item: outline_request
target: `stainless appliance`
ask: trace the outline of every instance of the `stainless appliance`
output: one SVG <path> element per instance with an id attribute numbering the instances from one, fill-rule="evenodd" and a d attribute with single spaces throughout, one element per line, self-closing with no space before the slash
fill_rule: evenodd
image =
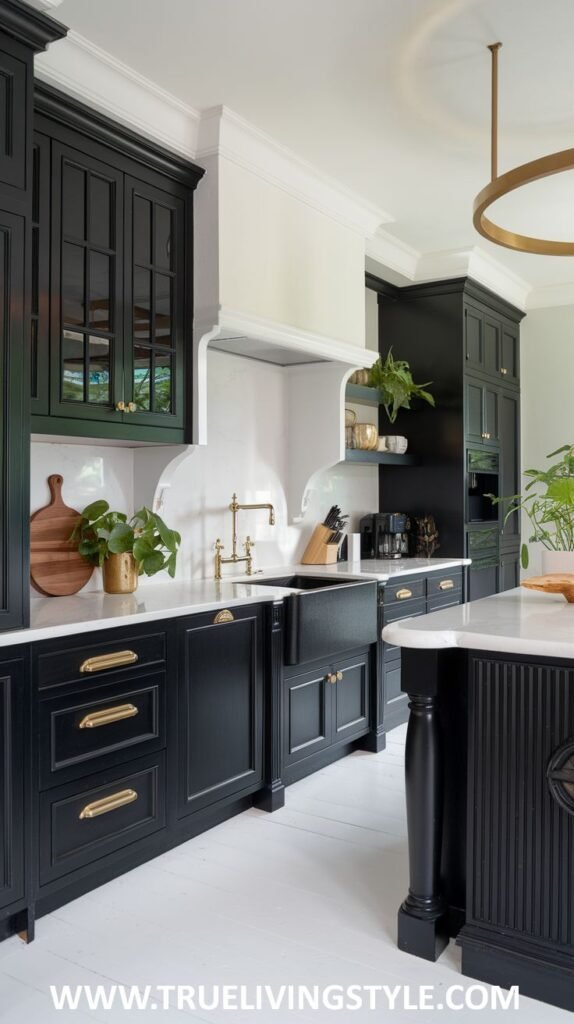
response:
<path id="1" fill-rule="evenodd" d="M 361 541 L 361 559 L 392 559 L 404 557 L 409 555 L 409 533 L 411 524 L 407 515 L 403 513 L 388 513 L 382 512 L 369 515 L 362 518 L 360 523 Z"/>

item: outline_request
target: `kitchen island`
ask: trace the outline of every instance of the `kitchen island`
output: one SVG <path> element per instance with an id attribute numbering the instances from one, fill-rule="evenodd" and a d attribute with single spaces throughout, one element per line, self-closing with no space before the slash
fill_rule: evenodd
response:
<path id="1" fill-rule="evenodd" d="M 409 892 L 398 913 L 398 944 L 403 950 L 434 961 L 453 935 L 462 949 L 462 973 L 505 987 L 518 985 L 522 993 L 574 1011 L 574 877 L 571 866 L 574 849 L 574 608 L 558 595 L 545 595 L 519 589 L 385 627 L 384 640 L 402 647 L 402 689 L 408 694 L 410 713 L 405 764 L 410 875 Z"/>

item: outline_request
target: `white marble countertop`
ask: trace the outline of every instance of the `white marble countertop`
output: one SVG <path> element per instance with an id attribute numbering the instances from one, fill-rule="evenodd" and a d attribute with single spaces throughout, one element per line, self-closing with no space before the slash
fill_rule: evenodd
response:
<path id="1" fill-rule="evenodd" d="M 574 604 L 568 604 L 561 595 L 543 594 L 521 588 L 517 588 L 495 596 L 390 624 L 383 629 L 383 639 L 401 647 L 434 649 L 455 647 L 515 654 L 574 659 Z"/>
<path id="2" fill-rule="evenodd" d="M 356 563 L 341 562 L 330 565 L 319 565 L 299 564 L 287 567 L 266 568 L 265 570 L 257 572 L 250 578 L 243 575 L 230 577 L 230 579 L 243 582 L 249 579 L 254 582 L 259 578 L 273 578 L 290 574 L 309 575 L 319 577 L 336 575 L 351 579 L 367 579 L 385 582 L 395 577 L 443 570 L 447 572 L 455 567 L 471 564 L 471 559 L 459 558 L 440 558 L 409 558 L 380 560 L 368 559 Z"/>
<path id="3" fill-rule="evenodd" d="M 0 648 L 46 639 L 194 614 L 247 604 L 281 600 L 293 590 L 288 588 L 256 584 L 260 580 L 296 574 L 343 578 L 347 580 L 372 580 L 385 581 L 394 576 L 467 564 L 465 559 L 407 559 L 391 561 L 364 561 L 360 564 L 340 563 L 330 566 L 295 565 L 267 569 L 250 577 L 232 577 L 222 580 L 173 581 L 142 583 L 134 594 L 117 596 L 94 591 L 81 593 L 68 597 L 31 597 L 30 628 L 0 633 Z"/>

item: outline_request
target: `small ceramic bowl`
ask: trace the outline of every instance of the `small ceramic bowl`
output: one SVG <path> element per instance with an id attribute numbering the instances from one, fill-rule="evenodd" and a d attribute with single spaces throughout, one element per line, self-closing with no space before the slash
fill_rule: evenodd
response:
<path id="1" fill-rule="evenodd" d="M 356 422 L 357 416 L 356 412 L 349 408 L 345 408 L 345 427 L 349 428 L 354 426 Z"/>
<path id="2" fill-rule="evenodd" d="M 403 454 L 407 451 L 408 445 L 408 441 L 406 437 L 399 435 L 386 435 L 378 437 L 378 450 L 381 452 L 386 452 L 398 454 Z"/>

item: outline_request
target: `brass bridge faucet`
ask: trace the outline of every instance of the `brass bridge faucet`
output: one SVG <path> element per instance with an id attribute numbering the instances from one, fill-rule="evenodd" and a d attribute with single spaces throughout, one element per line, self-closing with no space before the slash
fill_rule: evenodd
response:
<path id="1" fill-rule="evenodd" d="M 259 504 L 238 504 L 237 496 L 234 492 L 229 508 L 232 513 L 232 555 L 224 558 L 221 553 L 225 548 L 219 537 L 215 543 L 215 580 L 221 580 L 221 568 L 223 564 L 247 562 L 246 575 L 253 575 L 253 557 L 251 552 L 255 542 L 248 535 L 243 543 L 245 555 L 241 556 L 237 554 L 237 514 L 239 510 L 250 510 L 265 509 L 269 511 L 269 525 L 275 525 L 275 513 L 273 505 L 269 503 Z"/>

